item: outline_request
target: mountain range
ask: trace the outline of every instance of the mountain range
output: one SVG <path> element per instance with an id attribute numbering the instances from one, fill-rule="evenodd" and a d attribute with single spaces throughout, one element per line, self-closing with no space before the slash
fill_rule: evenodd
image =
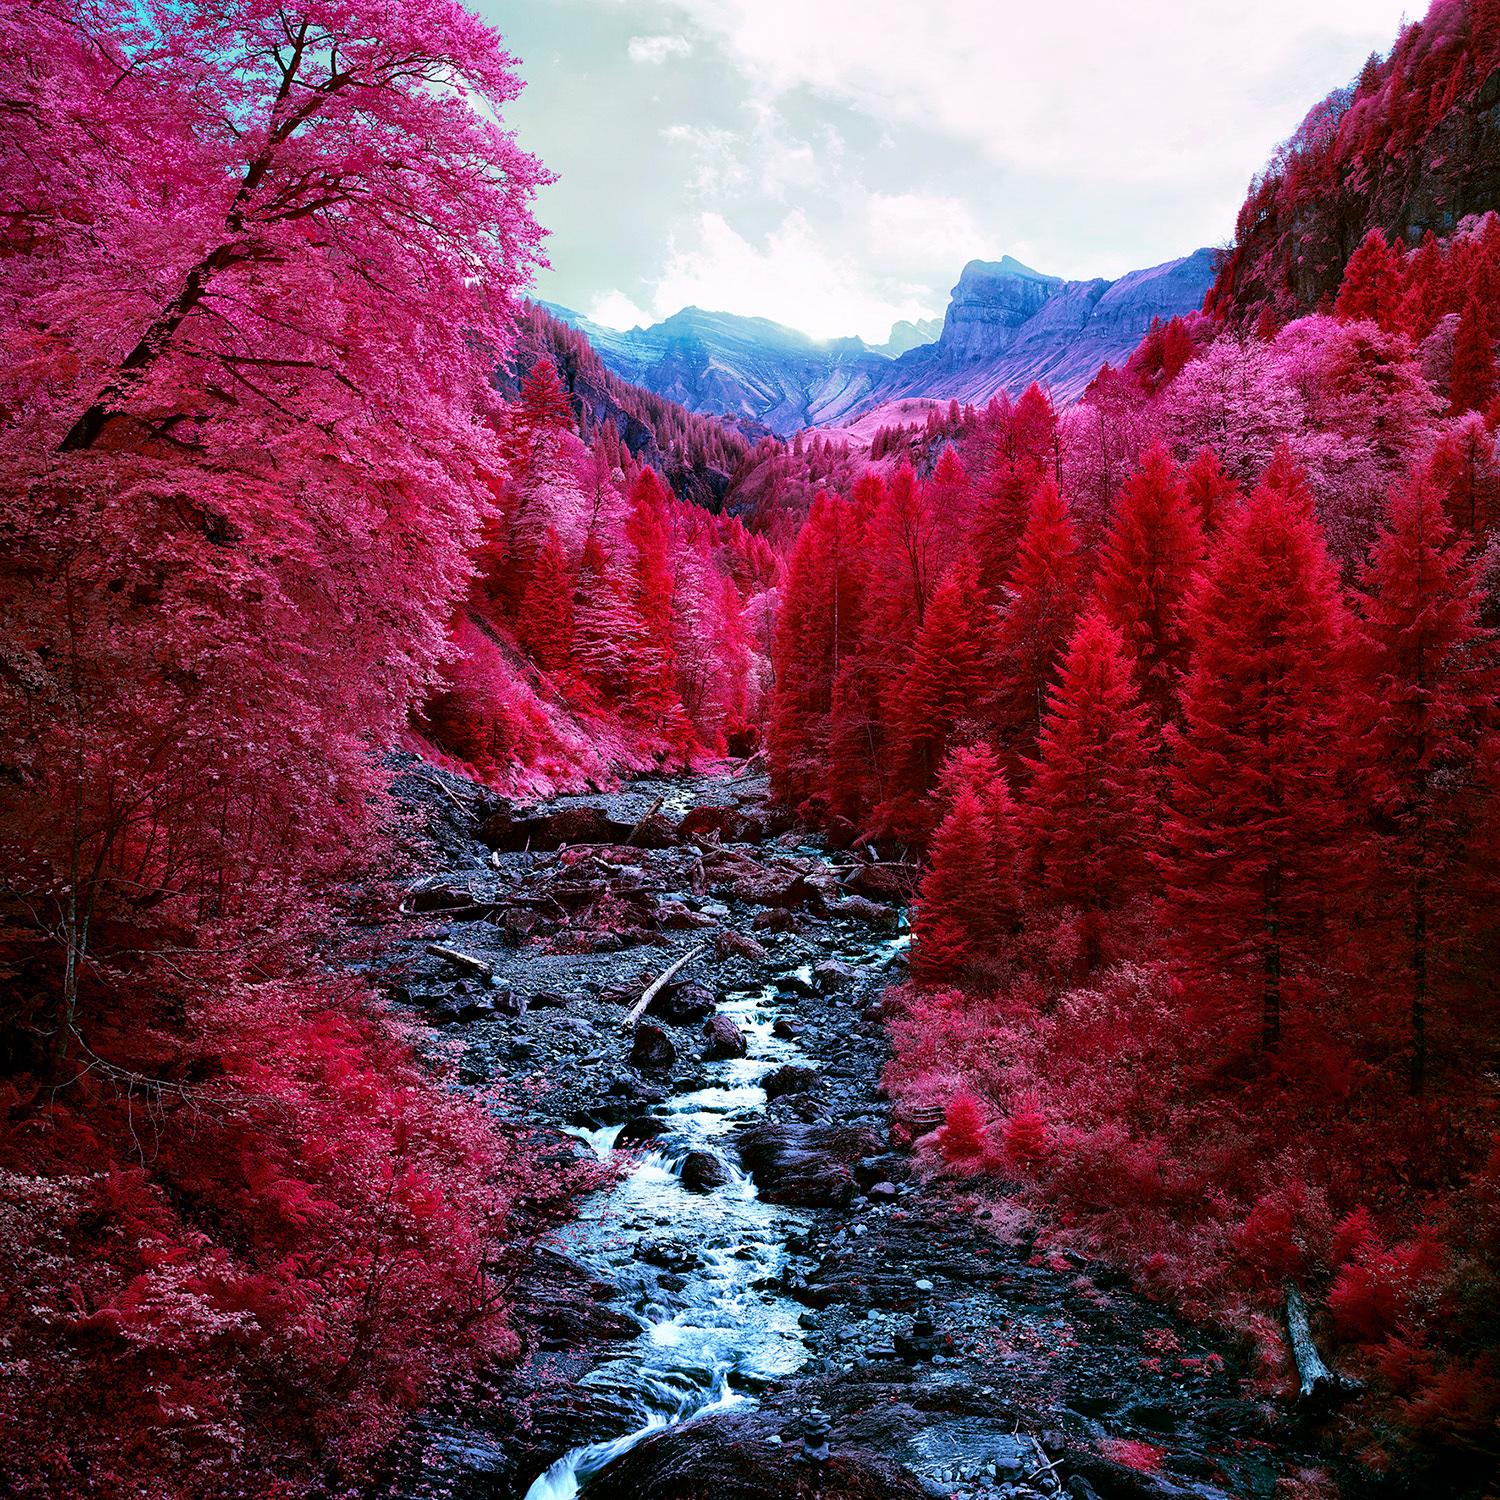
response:
<path id="1" fill-rule="evenodd" d="M 741 418 L 785 435 L 811 427 L 851 426 L 892 402 L 957 399 L 980 404 L 1003 391 L 1017 393 L 1034 380 L 1044 384 L 1059 403 L 1079 396 L 1102 365 L 1126 359 L 1155 317 L 1168 318 L 1199 309 L 1215 272 L 1215 251 L 1201 249 L 1188 256 L 1120 277 L 1072 281 L 1038 272 L 1007 255 L 998 262 L 970 261 L 954 287 L 944 319 L 894 325 L 888 343 L 875 347 L 856 337 L 820 341 L 769 320 L 687 307 L 655 325 L 622 332 L 602 327 L 570 309 L 543 303 L 549 312 L 585 334 L 607 367 L 627 380 L 696 412 Z"/>

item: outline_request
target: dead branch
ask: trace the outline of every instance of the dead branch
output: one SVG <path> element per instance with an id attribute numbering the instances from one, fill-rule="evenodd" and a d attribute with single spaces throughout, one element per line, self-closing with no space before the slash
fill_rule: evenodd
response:
<path id="1" fill-rule="evenodd" d="M 672 978 L 689 963 L 708 952 L 711 945 L 702 943 L 677 959 L 648 986 L 640 999 L 622 1021 L 621 1030 L 632 1030 L 651 1002 Z"/>
<path id="2" fill-rule="evenodd" d="M 1299 1404 L 1305 1408 L 1326 1408 L 1357 1393 L 1362 1387 L 1361 1383 L 1331 1369 L 1322 1358 L 1313 1339 L 1307 1308 L 1297 1286 L 1289 1284 L 1286 1289 L 1285 1316 L 1291 1348 L 1300 1380 Z"/>
<path id="3" fill-rule="evenodd" d="M 425 950 L 429 955 L 443 959 L 463 971 L 489 981 L 493 980 L 495 974 L 491 965 L 480 959 L 443 944 L 428 944 Z"/>
<path id="4" fill-rule="evenodd" d="M 635 825 L 625 841 L 626 846 L 631 846 L 646 824 L 658 811 L 665 800 L 665 794 L 659 796 L 647 811 Z"/>

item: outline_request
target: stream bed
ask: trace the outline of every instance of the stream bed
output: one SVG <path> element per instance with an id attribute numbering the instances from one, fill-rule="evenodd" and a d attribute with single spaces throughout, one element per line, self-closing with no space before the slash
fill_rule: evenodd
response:
<path id="1" fill-rule="evenodd" d="M 771 808 L 763 776 L 738 774 L 635 781 L 622 789 L 518 809 L 410 760 L 400 790 L 428 815 L 431 874 L 407 897 L 435 926 L 403 947 L 398 994 L 462 1049 L 461 1077 L 478 1087 L 504 1082 L 503 1106 L 539 1153 L 588 1152 L 613 1174 L 577 1219 L 522 1268 L 514 1301 L 528 1353 L 480 1393 L 429 1414 L 389 1495 L 487 1500 L 750 1500 L 754 1497 L 1072 1496 L 1074 1500 L 1271 1500 L 1279 1482 L 1317 1468 L 1307 1436 L 1281 1406 L 1247 1396 L 1236 1355 L 1137 1295 L 1104 1266 L 1041 1248 L 1025 1210 L 917 1177 L 908 1147 L 939 1120 L 893 1114 L 878 1085 L 887 1052 L 881 997 L 903 973 L 910 869 L 826 849 Z M 633 1025 L 624 1024 L 649 984 L 679 959 L 689 958 Z"/>

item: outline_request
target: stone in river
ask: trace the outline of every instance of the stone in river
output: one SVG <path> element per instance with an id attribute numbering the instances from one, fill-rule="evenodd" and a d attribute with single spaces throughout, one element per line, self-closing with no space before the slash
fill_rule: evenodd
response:
<path id="1" fill-rule="evenodd" d="M 669 1036 L 659 1026 L 643 1023 L 637 1027 L 629 1058 L 630 1064 L 641 1069 L 660 1070 L 670 1068 L 676 1062 L 676 1050 Z"/>

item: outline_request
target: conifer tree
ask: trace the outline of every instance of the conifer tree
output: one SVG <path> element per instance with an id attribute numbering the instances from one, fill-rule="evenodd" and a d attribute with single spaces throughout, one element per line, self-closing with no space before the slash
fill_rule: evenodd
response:
<path id="1" fill-rule="evenodd" d="M 1471 294 L 1460 317 L 1455 336 L 1449 394 L 1451 415 L 1459 416 L 1474 410 L 1483 411 L 1495 395 L 1497 386 L 1496 362 L 1486 309 L 1476 296 Z"/>
<path id="2" fill-rule="evenodd" d="M 922 984 L 958 983 L 992 956 L 995 944 L 1016 925 L 1019 903 L 1015 878 L 1015 819 L 1003 777 L 998 777 L 982 792 L 965 780 L 958 787 L 932 841 L 929 867 L 922 881 L 914 928 L 913 975 Z"/>
<path id="3" fill-rule="evenodd" d="M 1144 454 L 1139 467 L 1122 488 L 1103 552 L 1097 588 L 1102 607 L 1134 659 L 1142 694 L 1158 724 L 1167 721 L 1174 709 L 1177 684 L 1187 662 L 1187 642 L 1183 620 L 1187 595 L 1203 556 L 1203 541 L 1195 509 L 1165 447 L 1156 444 Z"/>
<path id="4" fill-rule="evenodd" d="M 1088 946 L 1097 957 L 1100 914 L 1124 905 L 1143 890 L 1155 814 L 1151 764 L 1155 746 L 1148 711 L 1140 699 L 1120 634 L 1096 608 L 1086 613 L 1069 644 L 1059 683 L 1052 690 L 1024 807 L 1024 823 L 1032 886 L 1048 904 L 1078 908 L 1089 919 Z"/>
<path id="5" fill-rule="evenodd" d="M 1388 331 L 1395 331 L 1400 324 L 1403 281 L 1400 259 L 1379 228 L 1372 228 L 1347 262 L 1335 306 L 1335 316 L 1344 321 L 1371 320 Z"/>
<path id="6" fill-rule="evenodd" d="M 1225 471 L 1215 450 L 1210 447 L 1203 447 L 1184 470 L 1184 483 L 1188 496 L 1196 508 L 1201 532 L 1205 538 L 1212 536 L 1240 498 L 1239 486 Z"/>
<path id="7" fill-rule="evenodd" d="M 946 574 L 933 595 L 915 645 L 915 651 L 902 696 L 901 743 L 903 792 L 919 796 L 929 790 L 956 725 L 976 717 L 993 664 L 994 640 L 989 611 L 978 588 L 977 571 L 972 559 L 964 555 Z"/>
<path id="8" fill-rule="evenodd" d="M 1235 1049 L 1253 1015 L 1263 1053 L 1275 1052 L 1283 1039 L 1285 996 L 1308 1001 L 1327 954 L 1334 910 L 1348 866 L 1348 812 L 1339 776 L 1348 758 L 1345 741 L 1346 619 L 1334 573 L 1303 476 L 1284 451 L 1277 455 L 1256 491 L 1224 529 L 1215 555 L 1191 598 L 1187 615 L 1192 661 L 1182 692 L 1184 728 L 1166 731 L 1174 753 L 1160 867 L 1165 925 L 1204 1022 L 1219 1031 L 1214 1044 Z"/>
<path id="9" fill-rule="evenodd" d="M 996 711 L 1001 731 L 1013 752 L 1022 756 L 1034 750 L 1048 688 L 1080 605 L 1081 563 L 1077 536 L 1065 501 L 1053 480 L 1045 479 L 1033 494 L 1016 561 L 1006 587 L 1006 604 L 1000 625 Z"/>
<path id="10" fill-rule="evenodd" d="M 550 528 L 531 571 L 518 620 L 518 634 L 522 643 L 539 665 L 549 672 L 565 671 L 571 663 L 574 630 L 573 581 L 557 532 Z"/>
<path id="11" fill-rule="evenodd" d="M 1478 874 L 1492 902 L 1499 893 L 1491 861 L 1480 870 L 1460 871 L 1468 856 L 1485 763 L 1495 755 L 1494 718 L 1496 683 L 1493 655 L 1479 625 L 1481 598 L 1474 569 L 1454 535 L 1435 485 L 1420 477 L 1395 495 L 1363 577 L 1359 605 L 1363 626 L 1357 722 L 1364 772 L 1374 812 L 1374 859 L 1370 862 L 1378 909 L 1388 914 L 1395 928 L 1379 955 L 1379 973 L 1400 975 L 1409 1019 L 1409 1083 L 1412 1093 L 1422 1093 L 1428 1073 L 1428 1014 L 1444 987 L 1446 960 L 1451 959 Z"/>

